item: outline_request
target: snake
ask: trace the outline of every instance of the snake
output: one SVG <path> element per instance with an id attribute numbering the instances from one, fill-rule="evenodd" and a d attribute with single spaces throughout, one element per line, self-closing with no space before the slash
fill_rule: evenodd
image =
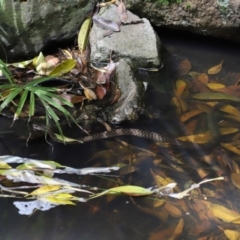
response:
<path id="1" fill-rule="evenodd" d="M 184 149 L 193 149 L 197 150 L 204 149 L 210 149 L 220 143 L 221 139 L 220 135 L 220 131 L 214 115 L 218 109 L 223 106 L 228 104 L 228 102 L 221 102 L 217 103 L 207 115 L 208 127 L 212 137 L 208 142 L 202 143 L 196 143 L 189 141 L 182 141 L 163 134 L 132 128 L 119 128 L 108 131 L 104 131 L 99 133 L 97 133 L 74 139 L 76 141 L 66 142 L 68 144 L 75 144 L 80 142 L 84 143 L 87 142 L 101 139 L 105 139 L 122 136 L 133 136 L 152 140 L 157 142 L 168 143 L 172 145 L 177 146 Z M 54 142 L 65 143 L 62 139 L 57 138 L 55 134 L 50 126 L 48 127 L 40 125 L 33 124 L 33 128 L 38 130 L 45 131 L 50 137 Z"/>

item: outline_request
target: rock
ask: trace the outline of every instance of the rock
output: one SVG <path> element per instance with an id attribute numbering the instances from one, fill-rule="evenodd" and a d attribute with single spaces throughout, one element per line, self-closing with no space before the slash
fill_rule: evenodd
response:
<path id="1" fill-rule="evenodd" d="M 182 30 L 184 30 L 202 35 L 206 35 L 221 38 L 239 43 L 240 39 L 239 29 L 240 23 L 239 13 L 240 9 L 240 2 L 232 0 L 220 0 L 184 1 L 182 3 L 163 5 L 159 1 L 145 0 L 125 0 L 124 2 L 128 9 L 142 17 L 148 18 L 150 22 L 156 26 Z"/>
<path id="2" fill-rule="evenodd" d="M 128 19 L 126 24 L 120 26 L 120 32 L 115 32 L 109 36 L 103 37 L 103 35 L 106 31 L 98 27 L 94 23 L 90 34 L 91 56 L 91 61 L 96 63 L 103 62 L 109 62 L 109 57 L 112 50 L 114 53 L 114 60 L 117 61 L 122 58 L 129 58 L 132 62 L 135 67 L 159 67 L 161 63 L 159 54 L 161 46 L 160 41 L 158 37 L 147 19 L 143 18 L 141 23 L 129 23 L 132 21 L 140 21 L 141 19 L 137 16 L 128 11 Z M 116 23 L 120 21 L 117 12 L 117 7 L 114 5 L 110 5 L 110 6 L 102 8 L 98 16 L 115 22 Z"/>
<path id="3" fill-rule="evenodd" d="M 121 92 L 121 96 L 117 103 L 107 109 L 107 113 L 109 122 L 116 124 L 120 123 L 126 120 L 131 120 L 129 121 L 136 120 L 138 117 L 139 113 L 141 113 L 143 109 L 143 103 L 144 87 L 142 82 L 138 82 L 130 65 L 125 59 L 121 59 L 117 68 L 116 73 L 116 83 Z"/>
<path id="4" fill-rule="evenodd" d="M 73 0 L 69 1 L 59 0 L 39 0 L 27 1 L 3 0 L 0 3 L 0 51 L 0 58 L 4 60 L 14 58 L 24 58 L 36 56 L 42 48 L 52 41 L 56 41 L 57 42 L 73 38 L 77 33 L 81 24 L 85 18 L 93 9 L 96 3 L 96 0 Z"/>

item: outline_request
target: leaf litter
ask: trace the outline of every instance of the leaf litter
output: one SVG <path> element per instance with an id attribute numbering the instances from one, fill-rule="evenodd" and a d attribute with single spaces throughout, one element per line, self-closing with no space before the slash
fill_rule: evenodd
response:
<path id="1" fill-rule="evenodd" d="M 197 239 L 207 239 L 214 234 L 214 239 L 238 239 L 240 230 L 238 226 L 240 222 L 239 205 L 240 172 L 239 168 L 240 142 L 240 135 L 236 132 L 239 128 L 239 112 L 240 90 L 238 74 L 230 73 L 224 78 L 233 85 L 227 85 L 218 82 L 218 77 L 224 66 L 223 60 L 216 65 L 211 67 L 205 72 L 194 72 L 189 60 L 185 59 L 178 66 L 180 79 L 177 80 L 172 104 L 176 107 L 176 112 L 180 122 L 187 132 L 192 132 L 186 136 L 179 136 L 179 138 L 193 143 L 202 142 L 208 142 L 211 137 L 205 126 L 208 113 L 220 102 L 228 103 L 219 108 L 222 120 L 215 124 L 225 124 L 224 131 L 228 135 L 212 153 L 209 157 L 204 153 L 194 159 L 183 153 L 172 150 L 167 146 L 161 146 L 159 150 L 147 151 L 121 142 L 117 145 L 109 144 L 109 149 L 92 157 L 91 161 L 98 160 L 98 166 L 84 169 L 75 169 L 50 161 L 41 161 L 11 156 L 0 156 L 0 174 L 2 179 L 12 182 L 23 182 L 26 186 L 10 188 L 0 185 L 2 193 L 0 197 L 10 197 L 21 198 L 26 201 L 14 201 L 14 205 L 18 208 L 20 214 L 31 215 L 36 209 L 44 211 L 60 205 L 74 205 L 78 202 L 83 202 L 106 195 L 109 202 L 113 200 L 112 196 L 119 195 L 126 195 L 130 197 L 136 208 L 161 220 L 160 226 L 156 232 L 150 234 L 149 239 L 176 239 L 184 233 L 187 239 L 191 239 L 201 234 L 202 238 Z M 95 15 L 86 19 L 80 29 L 78 37 L 78 48 L 68 49 L 60 49 L 58 54 L 51 56 L 45 56 L 41 53 L 31 60 L 9 65 L 11 72 L 18 83 L 23 83 L 24 79 L 30 81 L 35 77 L 43 75 L 52 76 L 64 80 L 64 85 L 55 87 L 61 92 L 63 88 L 67 101 L 74 103 L 87 101 L 101 100 L 111 91 L 115 91 L 118 97 L 120 89 L 113 87 L 112 81 L 118 63 L 111 60 L 107 66 L 99 68 L 92 65 L 91 69 L 87 67 L 88 61 L 88 38 L 92 20 L 99 26 L 113 32 L 121 30 L 121 23 L 115 23 L 110 20 L 103 19 Z M 142 187 L 132 183 L 126 184 L 119 179 L 114 182 L 109 181 L 106 190 L 100 191 L 99 187 L 82 186 L 53 176 L 62 173 L 83 175 L 92 174 L 108 174 L 126 166 L 130 170 L 124 171 L 123 177 L 138 171 L 140 163 L 151 160 L 154 167 L 146 171 L 152 176 L 152 187 L 148 188 Z M 122 23 L 127 22 L 127 10 L 122 0 L 118 2 L 118 13 Z M 202 180 L 197 183 L 185 179 L 186 172 L 197 175 Z M 124 151 L 124 164 L 120 158 L 120 154 L 112 154 L 117 151 Z M 115 1 L 99 3 L 99 8 L 116 2 Z M 207 168 L 213 169 L 218 177 L 212 177 Z M 71 94 L 74 89 L 83 90 L 80 95 Z M 212 233 L 213 226 L 220 228 L 220 232 Z M 16 119 L 21 115 L 21 109 L 17 110 Z M 9 92 L 0 92 L 3 97 L 8 96 Z M 144 203 L 141 202 L 139 196 L 145 196 Z M 26 68 L 25 72 L 18 68 Z M 98 167 L 102 165 L 114 167 Z M 202 140 L 197 140 L 200 134 Z M 81 197 L 75 194 L 81 192 Z M 72 100 L 77 96 L 79 100 Z M 35 189 L 29 192 L 30 187 Z M 189 76 L 192 81 L 188 81 Z M 64 103 L 59 101 L 59 105 Z"/>

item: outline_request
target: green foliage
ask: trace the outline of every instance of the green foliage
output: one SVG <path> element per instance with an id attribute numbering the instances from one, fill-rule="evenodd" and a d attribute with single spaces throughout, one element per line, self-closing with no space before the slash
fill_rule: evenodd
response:
<path id="1" fill-rule="evenodd" d="M 156 2 L 162 4 L 163 5 L 167 5 L 177 3 L 182 3 L 182 0 L 155 0 Z"/>
<path id="2" fill-rule="evenodd" d="M 63 135 L 61 127 L 59 123 L 59 117 L 55 111 L 66 117 L 67 120 L 71 120 L 79 127 L 80 127 L 72 115 L 62 104 L 66 105 L 69 107 L 73 107 L 73 104 L 62 97 L 58 95 L 58 88 L 40 86 L 41 82 L 42 83 L 54 77 L 41 77 L 31 81 L 23 85 L 16 83 L 12 76 L 10 71 L 5 63 L 0 59 L 0 70 L 7 79 L 9 83 L 0 85 L 0 112 L 6 108 L 11 103 L 17 106 L 16 111 L 14 115 L 14 120 L 18 119 L 21 113 L 24 106 L 28 101 L 29 107 L 29 121 L 33 115 L 34 117 L 35 109 L 35 105 L 36 97 L 38 98 L 44 107 L 46 112 L 46 124 L 47 126 L 52 118 L 63 139 Z M 17 97 L 18 103 L 14 102 Z"/>

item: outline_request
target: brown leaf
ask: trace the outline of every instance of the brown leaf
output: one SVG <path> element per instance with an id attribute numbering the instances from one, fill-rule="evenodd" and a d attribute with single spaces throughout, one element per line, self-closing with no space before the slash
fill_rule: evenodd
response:
<path id="1" fill-rule="evenodd" d="M 208 75 L 205 73 L 203 73 L 198 76 L 198 80 L 204 84 L 207 85 L 209 80 Z"/>
<path id="2" fill-rule="evenodd" d="M 219 73 L 222 69 L 223 59 L 222 62 L 219 64 L 210 68 L 208 71 L 208 74 L 212 74 L 211 75 Z"/>
<path id="3" fill-rule="evenodd" d="M 189 60 L 187 59 L 185 59 L 179 63 L 178 68 L 178 72 L 180 76 L 183 76 L 187 74 L 191 69 L 191 64 Z"/>
<path id="4" fill-rule="evenodd" d="M 239 189 L 240 189 L 240 175 L 236 173 L 232 173 L 231 176 L 231 178 L 233 185 Z"/>
<path id="5" fill-rule="evenodd" d="M 107 90 L 106 92 L 106 88 L 105 88 L 101 85 L 97 85 L 96 89 L 96 93 L 97 97 L 99 100 L 103 99 L 103 98 L 106 94 Z"/>
<path id="6" fill-rule="evenodd" d="M 240 85 L 236 85 L 238 86 L 230 86 L 225 88 L 217 89 L 215 91 L 228 94 L 235 96 L 240 97 Z"/>
<path id="7" fill-rule="evenodd" d="M 170 203 L 166 202 L 164 206 L 164 207 L 171 216 L 178 218 L 182 216 L 182 214 L 181 210 L 180 210 L 175 206 Z"/>

